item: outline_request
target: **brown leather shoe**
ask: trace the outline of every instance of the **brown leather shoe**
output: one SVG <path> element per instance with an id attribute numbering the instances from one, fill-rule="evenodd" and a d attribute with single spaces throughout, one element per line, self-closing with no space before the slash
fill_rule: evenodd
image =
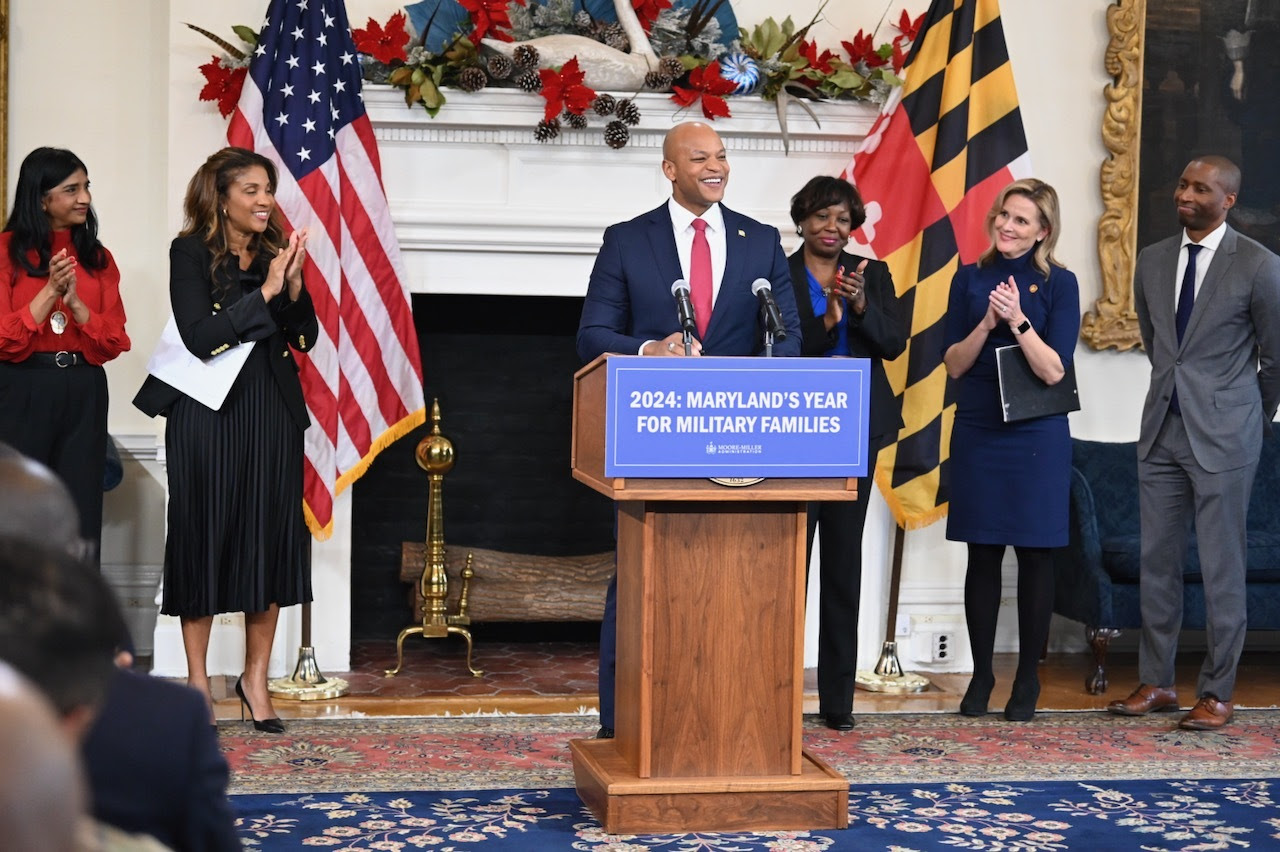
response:
<path id="1" fill-rule="evenodd" d="M 1107 710 L 1114 714 L 1125 716 L 1142 716 L 1152 712 L 1176 711 L 1180 709 L 1175 689 L 1141 684 L 1127 699 L 1114 701 L 1107 705 Z"/>
<path id="2" fill-rule="evenodd" d="M 1232 719 L 1234 709 L 1232 702 L 1223 702 L 1209 693 L 1200 698 L 1191 711 L 1186 714 L 1179 723 L 1178 727 L 1185 730 L 1207 731 L 1220 729 Z"/>

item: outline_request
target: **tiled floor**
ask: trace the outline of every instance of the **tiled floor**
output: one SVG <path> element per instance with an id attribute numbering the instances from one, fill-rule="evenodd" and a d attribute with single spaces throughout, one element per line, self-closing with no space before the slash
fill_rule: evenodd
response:
<path id="1" fill-rule="evenodd" d="M 404 668 L 394 679 L 383 674 L 395 664 L 394 641 L 362 641 L 353 646 L 351 672 L 323 672 L 324 676 L 346 680 L 350 691 L 340 699 L 313 701 L 276 700 L 275 707 L 283 718 L 438 715 L 472 713 L 572 713 L 596 709 L 596 644 L 583 642 L 531 643 L 497 642 L 477 643 L 472 663 L 485 673 L 481 678 L 471 676 L 465 666 L 465 643 L 456 638 L 428 640 L 413 636 L 406 641 Z M 1087 667 L 1084 654 L 1052 655 L 1041 664 L 1041 709 L 1098 710 L 1114 698 L 1123 697 L 1137 684 L 1136 655 L 1116 653 L 1108 668 L 1112 688 L 1102 696 L 1088 695 L 1082 686 Z M 857 691 L 854 713 L 955 712 L 969 680 L 968 674 L 935 674 L 925 692 L 902 695 Z M 1274 654 L 1247 654 L 1241 665 L 1236 700 L 1240 706 L 1273 708 L 1280 704 L 1280 664 Z M 1188 655 L 1179 661 L 1178 681 L 1184 706 L 1193 703 L 1199 655 Z M 1006 700 L 1016 661 L 1015 655 L 997 656 L 997 684 L 991 705 L 998 708 Z M 239 707 L 228 682 L 214 685 L 215 693 L 230 696 L 217 702 L 218 718 L 238 718 Z M 813 670 L 806 671 L 804 710 L 811 713 L 818 709 Z"/>

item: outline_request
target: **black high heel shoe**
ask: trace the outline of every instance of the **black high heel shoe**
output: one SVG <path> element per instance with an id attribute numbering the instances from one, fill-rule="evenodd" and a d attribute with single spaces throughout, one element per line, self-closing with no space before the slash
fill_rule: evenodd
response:
<path id="1" fill-rule="evenodd" d="M 988 712 L 991 692 L 994 686 L 994 677 L 984 680 L 975 677 L 972 678 L 960 705 L 959 713 L 964 716 L 973 717 L 985 716 Z"/>
<path id="2" fill-rule="evenodd" d="M 1022 722 L 1030 721 L 1034 717 L 1040 691 L 1040 683 L 1036 677 L 1025 681 L 1015 679 L 1011 692 L 1010 698 L 1004 710 L 1004 718 L 1009 721 Z"/>
<path id="3" fill-rule="evenodd" d="M 244 720 L 246 708 L 256 731 L 274 734 L 281 734 L 285 732 L 285 727 L 279 718 L 272 718 L 259 721 L 254 717 L 252 708 L 248 701 L 242 686 L 242 675 L 235 684 L 234 690 L 241 700 L 241 719 Z"/>

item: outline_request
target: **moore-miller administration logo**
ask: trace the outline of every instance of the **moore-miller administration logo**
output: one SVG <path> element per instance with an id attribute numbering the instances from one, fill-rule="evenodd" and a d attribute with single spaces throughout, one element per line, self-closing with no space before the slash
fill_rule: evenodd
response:
<path id="1" fill-rule="evenodd" d="M 717 448 L 714 442 L 709 441 L 706 446 L 705 452 L 710 455 L 717 453 Z"/>

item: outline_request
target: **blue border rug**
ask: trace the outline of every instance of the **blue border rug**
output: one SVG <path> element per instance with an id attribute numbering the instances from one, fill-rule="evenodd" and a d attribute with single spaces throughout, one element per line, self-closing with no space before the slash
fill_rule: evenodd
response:
<path id="1" fill-rule="evenodd" d="M 849 829 L 841 831 L 764 832 L 626 836 L 605 834 L 572 789 L 326 794 L 264 794 L 235 796 L 232 800 L 246 847 L 267 850 L 330 848 L 346 850 L 445 850 L 631 852 L 666 849 L 670 852 L 823 852 L 827 850 L 1145 850 L 1280 849 L 1280 816 L 1270 780 L 1200 780 L 945 784 L 894 784 L 851 787 Z"/>

